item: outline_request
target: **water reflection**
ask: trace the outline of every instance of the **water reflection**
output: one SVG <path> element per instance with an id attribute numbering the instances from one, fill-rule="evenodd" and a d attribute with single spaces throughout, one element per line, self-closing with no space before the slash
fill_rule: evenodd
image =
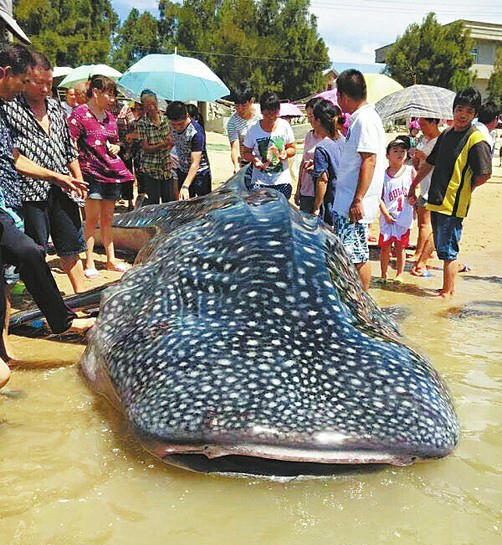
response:
<path id="1" fill-rule="evenodd" d="M 24 393 L 25 397 L 0 397 L 0 438 L 2 445 L 0 471 L 0 543 L 19 545 L 63 544 L 152 545 L 314 545 L 326 544 L 369 545 L 472 544 L 495 545 L 500 542 L 502 473 L 500 453 L 502 446 L 500 368 L 502 345 L 499 320 L 480 315 L 451 319 L 447 310 L 477 301 L 492 301 L 502 305 L 502 291 L 496 282 L 472 281 L 462 283 L 460 300 L 454 304 L 439 301 L 428 304 L 414 294 L 376 289 L 372 293 L 382 306 L 399 305 L 411 310 L 411 315 L 402 320 L 399 327 L 420 352 L 426 353 L 448 382 L 454 396 L 463 433 L 458 449 L 448 458 L 403 468 L 387 467 L 378 472 L 336 477 L 328 480 L 296 481 L 288 484 L 200 475 L 163 465 L 147 454 L 129 434 L 121 416 L 87 389 L 76 366 L 71 365 L 83 348 L 79 345 L 37 341 L 37 352 L 31 360 L 46 359 L 56 352 L 62 368 L 16 370 L 9 388 Z M 15 342 L 24 346 L 32 341 L 24 338 Z"/>

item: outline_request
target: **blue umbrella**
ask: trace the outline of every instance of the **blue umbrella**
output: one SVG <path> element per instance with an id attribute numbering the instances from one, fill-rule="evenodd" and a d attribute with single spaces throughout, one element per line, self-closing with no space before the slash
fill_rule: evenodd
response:
<path id="1" fill-rule="evenodd" d="M 129 68 L 117 82 L 119 87 L 124 94 L 130 98 L 137 99 L 144 89 L 152 90 L 161 98 L 166 100 L 195 101 L 210 102 L 229 94 L 230 92 L 226 85 L 200 60 L 193 58 L 181 56 L 176 54 L 152 54 L 146 56 Z"/>

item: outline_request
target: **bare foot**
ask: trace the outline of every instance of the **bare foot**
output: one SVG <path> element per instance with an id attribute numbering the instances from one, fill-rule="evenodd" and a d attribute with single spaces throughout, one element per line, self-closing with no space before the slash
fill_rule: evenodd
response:
<path id="1" fill-rule="evenodd" d="M 451 298 L 456 294 L 447 292 L 440 290 L 439 291 L 431 296 L 432 298 L 436 299 L 440 298 L 444 300 L 446 300 Z"/>
<path id="2" fill-rule="evenodd" d="M 0 388 L 2 388 L 9 381 L 10 377 L 10 369 L 8 365 L 1 359 L 0 360 Z"/>
<path id="3" fill-rule="evenodd" d="M 72 323 L 71 327 L 66 331 L 75 333 L 84 334 L 91 328 L 93 327 L 96 321 L 96 318 L 75 318 Z"/>

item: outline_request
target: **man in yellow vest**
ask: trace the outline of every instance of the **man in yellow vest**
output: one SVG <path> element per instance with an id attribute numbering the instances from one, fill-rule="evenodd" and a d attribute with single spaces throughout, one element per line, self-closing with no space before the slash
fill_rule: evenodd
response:
<path id="1" fill-rule="evenodd" d="M 492 169 L 491 150 L 483 135 L 472 123 L 481 105 L 481 96 L 475 88 L 468 88 L 457 93 L 453 105 L 453 125 L 439 136 L 434 148 L 420 168 L 410 190 L 409 196 L 412 203 L 415 199 L 415 186 L 435 167 L 432 175 L 426 208 L 431 211 L 431 219 L 434 241 L 438 257 L 443 263 L 443 286 L 437 295 L 446 298 L 454 295 L 458 267 L 457 258 L 462 230 L 462 220 L 467 215 L 471 200 L 472 191 L 490 178 Z"/>

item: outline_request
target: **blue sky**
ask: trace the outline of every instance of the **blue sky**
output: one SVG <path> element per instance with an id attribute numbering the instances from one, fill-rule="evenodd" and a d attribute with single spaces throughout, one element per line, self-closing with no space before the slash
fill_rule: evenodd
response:
<path id="1" fill-rule="evenodd" d="M 422 0 L 418 2 L 414 0 L 311 0 L 311 10 L 318 18 L 318 29 L 329 48 L 331 60 L 335 62 L 362 63 L 374 63 L 374 49 L 392 42 L 403 33 L 408 25 L 415 22 L 420 23 L 429 11 L 435 12 L 440 23 L 448 23 L 458 19 L 465 19 L 502 24 L 502 0 Z M 125 18 L 134 6 L 141 11 L 148 10 L 157 15 L 157 0 L 112 0 L 112 5 L 121 18 Z"/>

